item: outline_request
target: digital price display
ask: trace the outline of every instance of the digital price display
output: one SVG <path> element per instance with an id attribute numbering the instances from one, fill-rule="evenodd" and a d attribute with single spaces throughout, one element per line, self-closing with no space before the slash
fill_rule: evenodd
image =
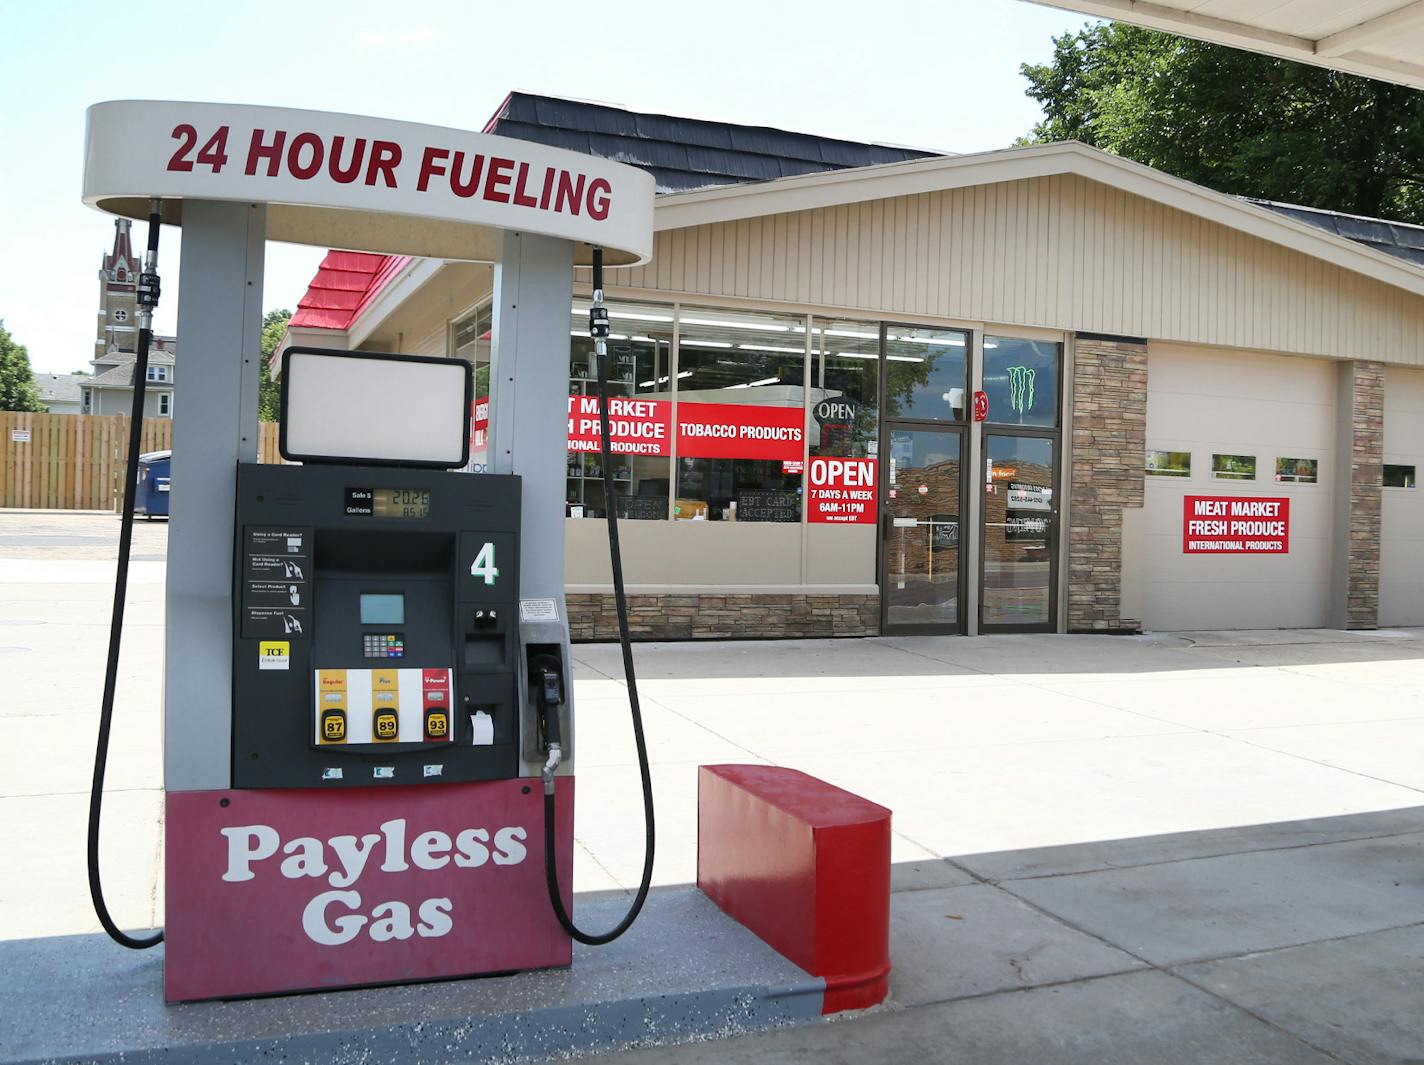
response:
<path id="1" fill-rule="evenodd" d="M 355 488 L 347 487 L 345 513 L 349 515 L 405 519 L 424 519 L 430 517 L 431 495 L 429 489 L 409 488 Z"/>
<path id="2" fill-rule="evenodd" d="M 408 518 L 429 518 L 431 495 L 429 489 L 378 488 L 374 490 L 373 511 L 375 517 Z"/>

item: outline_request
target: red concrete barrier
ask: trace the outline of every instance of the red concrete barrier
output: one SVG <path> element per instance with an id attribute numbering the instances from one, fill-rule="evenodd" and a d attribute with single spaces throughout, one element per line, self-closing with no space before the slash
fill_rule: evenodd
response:
<path id="1" fill-rule="evenodd" d="M 888 994 L 889 958 L 890 810 L 796 770 L 760 765 L 700 766 L 698 797 L 698 886 L 718 906 L 808 973 L 826 980 L 822 1013 L 872 1006 Z"/>

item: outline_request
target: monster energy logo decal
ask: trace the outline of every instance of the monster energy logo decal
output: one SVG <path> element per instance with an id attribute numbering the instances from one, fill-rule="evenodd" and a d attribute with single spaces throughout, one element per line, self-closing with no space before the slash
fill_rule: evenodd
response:
<path id="1" fill-rule="evenodd" d="M 1010 403 L 1012 410 L 1021 414 L 1026 414 L 1033 407 L 1035 399 L 1034 383 L 1037 372 L 1033 369 L 1023 366 L 1010 366 L 1008 370 L 1011 390 Z"/>

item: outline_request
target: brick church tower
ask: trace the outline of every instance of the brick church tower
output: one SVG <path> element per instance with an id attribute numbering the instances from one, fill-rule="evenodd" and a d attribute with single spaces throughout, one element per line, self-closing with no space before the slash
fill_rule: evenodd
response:
<path id="1" fill-rule="evenodd" d="M 100 283 L 100 295 L 94 356 L 102 358 L 110 349 L 130 353 L 136 352 L 137 331 L 136 314 L 136 283 L 140 265 L 131 248 L 130 219 L 120 218 L 114 221 L 115 230 L 113 250 L 103 257 L 98 275 Z"/>

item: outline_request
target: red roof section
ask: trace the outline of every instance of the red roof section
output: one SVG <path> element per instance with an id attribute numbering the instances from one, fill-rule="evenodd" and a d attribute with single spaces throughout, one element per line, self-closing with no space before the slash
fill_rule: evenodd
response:
<path id="1" fill-rule="evenodd" d="M 410 260 L 410 256 L 391 256 L 357 252 L 328 251 L 290 323 L 291 327 L 321 328 L 345 331 L 361 312 Z"/>

